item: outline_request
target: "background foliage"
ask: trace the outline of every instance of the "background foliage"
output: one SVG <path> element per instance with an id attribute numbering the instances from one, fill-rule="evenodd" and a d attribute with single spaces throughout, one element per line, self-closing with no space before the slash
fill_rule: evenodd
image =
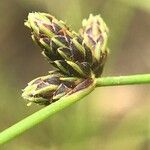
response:
<path id="1" fill-rule="evenodd" d="M 1 34 L 0 35 L 0 98 L 1 101 L 0 106 L 0 130 L 4 129 L 25 117 L 40 109 L 42 107 L 34 105 L 30 107 L 26 107 L 26 102 L 20 97 L 21 91 L 25 86 L 28 81 L 38 76 L 45 75 L 51 68 L 41 55 L 38 47 L 34 45 L 30 38 L 30 32 L 24 27 L 23 23 L 29 12 L 36 11 L 41 11 L 48 12 L 60 19 L 65 20 L 76 32 L 81 25 L 82 19 L 86 17 L 91 13 L 96 14 L 101 14 L 108 25 L 110 30 L 109 46 L 111 50 L 103 75 L 103 76 L 118 75 L 124 75 L 140 73 L 149 73 L 150 67 L 150 42 L 150 19 L 150 0 L 138 0 L 134 1 L 126 0 L 101 0 L 97 1 L 83 0 L 45 0 L 41 1 L 37 0 L 15 0 L 11 1 L 7 0 L 0 2 L 0 12 L 1 16 L 0 27 Z M 59 113 L 35 128 L 28 131 L 27 133 L 4 146 L 0 149 L 8 149 L 14 150 L 18 149 L 31 150 L 34 146 L 34 149 L 46 150 L 50 149 L 55 150 L 64 150 L 69 149 L 73 150 L 80 149 L 93 150 L 97 149 L 110 150 L 118 149 L 147 150 L 150 148 L 150 120 L 149 116 L 150 110 L 150 102 L 149 85 L 139 86 L 107 87 L 98 88 L 84 100 L 70 107 Z"/>

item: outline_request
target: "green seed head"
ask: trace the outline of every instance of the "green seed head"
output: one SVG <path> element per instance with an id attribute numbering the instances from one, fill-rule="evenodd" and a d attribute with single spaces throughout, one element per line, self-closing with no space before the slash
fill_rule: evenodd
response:
<path id="1" fill-rule="evenodd" d="M 37 103 L 43 105 L 47 105 L 51 104 L 51 103 L 56 101 L 62 97 L 68 94 L 69 96 L 71 93 L 75 93 L 77 91 L 76 87 L 79 87 L 76 85 L 79 85 L 85 80 L 73 77 L 66 77 L 63 75 L 57 72 L 50 72 L 50 74 L 46 76 L 39 77 L 35 79 L 28 83 L 28 85 L 23 91 L 22 97 L 30 102 Z M 79 91 L 79 88 L 78 89 Z"/>
<path id="2" fill-rule="evenodd" d="M 93 16 L 91 13 L 88 19 L 84 19 L 82 23 L 82 28 L 80 29 L 80 33 L 84 40 L 84 42 L 90 49 L 92 53 L 93 60 L 93 64 L 92 68 L 96 76 L 99 76 L 102 72 L 103 66 L 105 62 L 108 52 L 109 52 L 107 47 L 108 33 L 109 31 L 107 26 L 103 20 L 100 16 L 100 15 Z"/>
<path id="3" fill-rule="evenodd" d="M 69 76 L 84 77 L 88 77 L 92 75 L 92 73 L 89 62 L 91 61 L 92 54 L 90 50 L 86 50 L 86 46 L 85 48 L 83 44 L 82 46 L 83 38 L 82 38 L 75 32 L 69 29 L 63 21 L 59 20 L 58 20 L 54 17 L 48 14 L 44 13 L 30 13 L 28 16 L 28 20 L 24 24 L 32 30 L 32 38 L 42 49 L 42 54 L 47 58 L 50 63 L 64 74 Z"/>
<path id="4" fill-rule="evenodd" d="M 102 19 L 98 16 L 94 16 L 90 15 L 89 19 L 83 21 L 83 25 L 82 30 L 80 35 L 70 29 L 63 21 L 59 20 L 52 16 L 48 14 L 44 13 L 39 13 L 30 13 L 28 16 L 28 20 L 24 24 L 31 29 L 32 33 L 31 37 L 42 49 L 42 54 L 47 58 L 49 62 L 63 74 L 69 76 L 75 77 L 86 78 L 94 76 L 99 76 L 101 75 L 108 51 L 106 46 L 107 42 L 107 37 L 108 29 L 106 25 Z"/>
<path id="5" fill-rule="evenodd" d="M 37 103 L 43 105 L 48 105 L 64 97 L 68 96 L 73 97 L 77 97 L 78 95 L 83 93 L 84 95 L 94 89 L 95 85 L 95 78 L 101 75 L 103 68 L 108 52 L 107 43 L 108 33 L 108 29 L 104 21 L 99 15 L 97 16 L 90 15 L 89 19 L 83 19 L 82 27 L 79 34 L 71 30 L 63 21 L 59 20 L 52 16 L 48 14 L 44 13 L 39 13 L 29 13 L 28 19 L 25 23 L 26 26 L 31 29 L 31 36 L 33 40 L 41 47 L 42 53 L 48 60 L 58 71 L 52 71 L 46 76 L 39 77 L 29 82 L 27 86 L 23 91 L 22 97 L 27 100 L 31 103 Z"/>

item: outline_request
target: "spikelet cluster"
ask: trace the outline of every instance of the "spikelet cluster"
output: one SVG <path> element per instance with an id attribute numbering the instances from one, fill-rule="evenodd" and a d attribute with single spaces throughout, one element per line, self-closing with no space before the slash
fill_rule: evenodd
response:
<path id="1" fill-rule="evenodd" d="M 99 77 L 102 73 L 103 69 L 108 53 L 107 43 L 108 35 L 108 29 L 105 23 L 102 18 L 98 15 L 96 16 L 90 15 L 88 19 L 83 19 L 82 26 L 78 33 L 72 30 L 61 20 L 57 20 L 55 17 L 45 13 L 39 13 L 29 13 L 27 21 L 25 23 L 26 26 L 31 29 L 31 37 L 41 48 L 42 53 L 46 58 L 56 69 L 55 73 L 50 73 L 49 75 L 35 79 L 29 83 L 22 94 L 23 98 L 27 99 L 32 102 L 45 105 L 49 104 L 57 100 L 66 95 L 72 91 L 77 91 L 73 89 L 80 89 L 77 87 L 82 87 L 87 88 L 88 84 L 87 79 L 94 82 L 94 77 Z M 87 83 L 87 86 L 84 84 Z"/>

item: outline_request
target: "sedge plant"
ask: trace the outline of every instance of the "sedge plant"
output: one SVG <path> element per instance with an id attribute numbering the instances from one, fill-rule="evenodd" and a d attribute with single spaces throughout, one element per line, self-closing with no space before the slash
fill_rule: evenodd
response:
<path id="1" fill-rule="evenodd" d="M 48 61 L 55 69 L 47 74 L 49 75 L 42 76 L 32 80 L 28 83 L 27 87 L 23 90 L 22 97 L 27 100 L 28 106 L 34 103 L 46 106 L 40 110 L 9 128 L 0 133 L 0 144 L 5 143 L 19 135 L 23 133 L 27 130 L 43 121 L 47 118 L 59 111 L 76 102 L 84 97 L 93 91 L 96 87 L 107 86 L 121 85 L 138 84 L 150 84 L 150 74 L 135 75 L 114 77 L 101 77 L 103 70 L 109 51 L 107 44 L 109 32 L 108 28 L 106 24 L 103 20 L 100 15 L 93 16 L 92 13 L 88 19 L 83 19 L 82 26 L 78 33 L 70 29 L 63 20 L 58 20 L 53 16 L 49 14 L 45 13 L 40 13 L 36 12 L 34 13 L 29 13 L 27 21 L 25 21 L 25 25 L 31 30 L 31 36 L 33 40 L 41 49 L 43 55 Z"/>

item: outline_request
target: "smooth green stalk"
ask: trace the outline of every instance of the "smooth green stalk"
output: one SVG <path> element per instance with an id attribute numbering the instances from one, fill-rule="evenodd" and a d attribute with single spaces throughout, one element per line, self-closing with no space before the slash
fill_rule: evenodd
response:
<path id="1" fill-rule="evenodd" d="M 20 135 L 29 129 L 33 127 L 43 121 L 47 118 L 60 111 L 81 99 L 94 90 L 95 86 L 95 82 L 94 82 L 86 88 L 82 90 L 70 95 L 65 97 L 65 96 L 59 100 L 52 104 L 47 106 L 31 115 L 24 119 L 0 133 L 0 145 L 1 145 L 13 139 L 19 135 Z"/>
<path id="2" fill-rule="evenodd" d="M 46 107 L 31 115 L 19 122 L 0 133 L 0 143 L 1 145 L 13 139 L 19 135 L 20 135 L 29 129 L 33 127 L 46 119 L 56 113 L 62 110 L 68 106 L 69 106 L 77 101 L 81 99 L 88 94 L 94 89 L 94 86 L 91 86 L 91 87 L 78 93 L 79 94 L 72 94 L 71 96 L 62 98 L 58 101 Z M 96 81 L 96 85 L 97 87 L 104 86 L 126 85 L 135 84 L 149 84 L 150 82 L 150 74 L 144 74 L 142 75 L 135 75 L 127 76 L 113 77 L 109 77 L 97 78 Z"/>
<path id="3" fill-rule="evenodd" d="M 111 77 L 97 78 L 96 81 L 96 85 L 97 87 L 106 86 L 116 86 L 125 85 L 140 84 L 149 84 L 150 82 L 150 74 L 140 74 L 142 75 L 137 75 L 123 76 L 115 77 Z"/>

